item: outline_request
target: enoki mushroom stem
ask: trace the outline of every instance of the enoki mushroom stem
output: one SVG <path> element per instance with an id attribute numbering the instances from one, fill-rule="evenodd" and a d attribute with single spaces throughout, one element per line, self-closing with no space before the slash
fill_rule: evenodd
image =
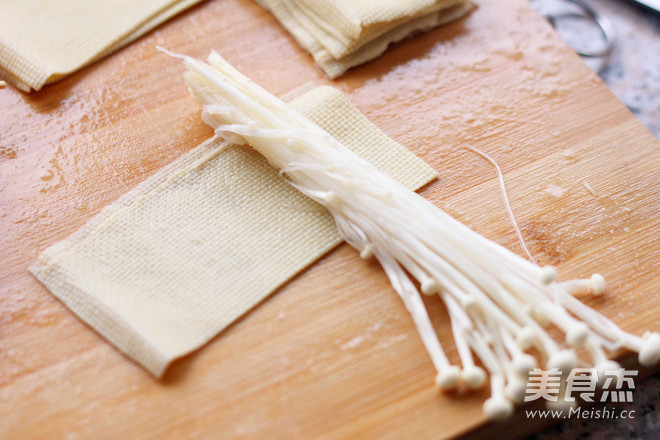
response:
<path id="1" fill-rule="evenodd" d="M 202 118 L 215 129 L 216 135 L 234 143 L 251 146 L 288 177 L 293 186 L 326 208 L 333 216 L 343 238 L 365 258 L 377 258 L 412 317 L 437 373 L 436 385 L 443 390 L 451 390 L 461 383 L 470 389 L 478 389 L 487 382 L 485 371 L 475 363 L 477 358 L 490 375 L 491 396 L 483 405 L 486 415 L 494 420 L 507 418 L 522 400 L 529 371 L 537 366 L 537 359 L 525 352 L 536 348 L 546 369 L 557 368 L 567 373 L 579 363 L 574 347 L 584 347 L 598 371 L 616 366 L 605 354 L 621 347 L 637 352 L 642 365 L 651 365 L 660 361 L 660 334 L 654 333 L 641 337 L 625 332 L 612 322 L 571 295 L 574 290 L 587 289 L 599 296 L 605 288 L 603 277 L 597 274 L 588 279 L 556 282 L 556 270 L 551 267 L 540 267 L 476 233 L 412 191 L 406 188 L 352 152 L 322 129 L 244 76 L 213 51 L 205 63 L 187 56 L 173 55 L 182 58 L 188 70 L 184 76 L 192 94 L 203 105 Z M 431 323 L 419 291 L 426 295 L 439 295 L 449 311 L 454 336 L 462 367 L 450 363 Z M 564 332 L 565 341 L 555 341 L 546 329 L 550 324 Z"/>

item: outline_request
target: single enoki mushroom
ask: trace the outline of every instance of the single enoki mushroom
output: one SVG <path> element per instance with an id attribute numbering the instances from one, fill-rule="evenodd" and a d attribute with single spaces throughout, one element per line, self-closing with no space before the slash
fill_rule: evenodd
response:
<path id="1" fill-rule="evenodd" d="M 538 366 L 537 359 L 526 352 L 535 349 L 548 369 L 556 368 L 566 373 L 578 365 L 578 356 L 572 347 L 584 347 L 598 373 L 618 369 L 618 363 L 609 360 L 606 353 L 624 348 L 637 352 L 640 364 L 648 366 L 660 361 L 660 333 L 651 333 L 641 337 L 625 332 L 612 322 L 571 295 L 574 291 L 588 289 L 595 295 L 601 295 L 606 287 L 603 277 L 597 274 L 588 279 L 557 282 L 554 267 L 540 267 L 476 233 L 412 191 L 406 188 L 355 154 L 319 127 L 244 76 L 213 51 L 207 64 L 187 56 L 173 55 L 183 59 L 188 70 L 184 76 L 192 94 L 203 106 L 202 119 L 215 129 L 216 135 L 233 143 L 251 146 L 288 177 L 293 186 L 329 210 L 343 238 L 366 258 L 377 258 L 411 315 L 437 372 L 436 383 L 441 390 L 452 390 L 461 382 L 469 389 L 479 389 L 487 382 L 487 374 L 477 363 L 477 358 L 489 373 L 491 397 L 484 402 L 484 412 L 492 420 L 504 419 L 513 412 L 514 405 L 523 402 L 529 372 Z M 450 363 L 431 323 L 419 291 L 426 295 L 438 295 L 446 305 L 462 367 Z M 565 342 L 555 341 L 545 329 L 552 324 L 565 334 Z"/>

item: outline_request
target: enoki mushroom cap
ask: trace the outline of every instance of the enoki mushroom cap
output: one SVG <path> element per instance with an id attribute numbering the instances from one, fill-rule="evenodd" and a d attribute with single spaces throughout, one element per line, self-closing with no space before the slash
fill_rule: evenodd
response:
<path id="1" fill-rule="evenodd" d="M 569 329 L 566 334 L 566 342 L 570 345 L 575 347 L 583 345 L 587 339 L 590 333 L 589 327 L 583 322 L 578 322 L 580 323 L 573 324 Z"/>
<path id="2" fill-rule="evenodd" d="M 640 365 L 647 367 L 652 366 L 656 364 L 660 361 L 660 333 L 651 333 L 648 337 L 644 342 L 639 354 L 638 358 Z"/>
<path id="3" fill-rule="evenodd" d="M 606 283 L 604 277 L 599 274 L 593 274 L 589 281 L 589 288 L 593 295 L 599 296 L 602 295 L 606 287 Z"/>
<path id="4" fill-rule="evenodd" d="M 436 377 L 435 383 L 438 388 L 443 391 L 449 391 L 455 389 L 458 384 L 460 376 L 460 367 L 451 365 L 446 367 L 439 371 Z"/>
<path id="5" fill-rule="evenodd" d="M 373 245 L 369 244 L 368 244 L 361 250 L 360 255 L 360 257 L 365 260 L 370 258 L 374 255 L 374 250 Z"/>
<path id="6" fill-rule="evenodd" d="M 505 396 L 509 399 L 516 404 L 520 404 L 524 403 L 524 398 L 526 393 L 527 387 L 527 382 L 519 378 L 514 378 L 505 386 L 504 391 Z"/>
<path id="7" fill-rule="evenodd" d="M 621 369 L 621 365 L 617 362 L 612 360 L 605 360 L 597 363 L 595 367 L 597 376 L 596 378 L 598 386 L 602 386 L 605 382 L 607 377 L 613 374 Z"/>
<path id="8" fill-rule="evenodd" d="M 537 367 L 537 363 L 535 358 L 531 355 L 527 354 L 520 354 L 515 356 L 513 360 L 511 365 L 512 369 L 517 376 L 524 377 L 526 378 L 529 374 L 530 371 Z"/>
<path id="9" fill-rule="evenodd" d="M 503 395 L 494 395 L 485 401 L 483 405 L 483 411 L 490 421 L 503 421 L 509 418 L 513 414 L 514 406 L 512 402 Z"/>
<path id="10" fill-rule="evenodd" d="M 540 282 L 545 285 L 551 284 L 551 283 L 555 281 L 557 274 L 557 273 L 556 269 L 552 266 L 544 266 L 541 270 L 540 278 Z"/>
<path id="11" fill-rule="evenodd" d="M 568 349 L 570 350 L 564 350 L 558 351 L 552 354 L 548 360 L 547 364 L 547 368 L 550 369 L 557 368 L 561 372 L 567 374 L 578 365 L 578 359 L 575 351 Z"/>
<path id="12" fill-rule="evenodd" d="M 523 327 L 516 336 L 516 341 L 518 345 L 522 350 L 526 350 L 532 347 L 535 342 L 537 337 L 536 332 L 532 327 Z"/>
<path id="13" fill-rule="evenodd" d="M 439 284 L 434 279 L 430 278 L 426 278 L 422 281 L 421 286 L 421 290 L 423 294 L 428 295 L 433 295 L 439 292 L 440 288 Z"/>
<path id="14" fill-rule="evenodd" d="M 474 365 L 465 368 L 461 372 L 460 378 L 467 388 L 474 390 L 482 388 L 485 384 L 487 377 L 486 372 L 480 367 Z"/>

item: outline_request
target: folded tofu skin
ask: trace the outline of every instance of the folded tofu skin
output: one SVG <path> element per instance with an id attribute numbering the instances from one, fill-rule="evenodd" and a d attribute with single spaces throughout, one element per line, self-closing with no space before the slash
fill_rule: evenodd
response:
<path id="1" fill-rule="evenodd" d="M 174 360 L 196 350 L 342 241 L 331 215 L 321 206 L 295 189 L 256 151 L 214 137 L 194 148 L 104 209 L 77 232 L 45 250 L 31 269 L 34 275 L 75 313 L 119 349 L 159 378 Z M 438 176 L 434 170 L 375 126 L 338 90 L 323 85 L 312 89 L 291 100 L 290 105 L 407 187 L 417 189 Z"/>
<path id="2" fill-rule="evenodd" d="M 0 75 L 15 87 L 25 92 L 38 91 L 45 85 L 55 82 L 112 53 L 143 35 L 150 30 L 202 0 L 0 0 Z"/>
<path id="3" fill-rule="evenodd" d="M 351 68 L 372 60 L 384 53 L 389 45 L 421 32 L 426 32 L 436 27 L 456 20 L 467 14 L 473 7 L 469 2 L 461 0 L 407 0 L 395 1 L 363 0 L 255 0 L 263 7 L 271 12 L 304 49 L 312 55 L 316 63 L 330 79 L 337 78 Z"/>

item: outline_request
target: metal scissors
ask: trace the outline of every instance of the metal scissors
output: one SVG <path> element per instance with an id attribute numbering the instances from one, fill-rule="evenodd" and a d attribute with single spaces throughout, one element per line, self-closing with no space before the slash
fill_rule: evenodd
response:
<path id="1" fill-rule="evenodd" d="M 660 0 L 631 0 L 638 4 L 654 12 L 659 13 L 660 13 Z"/>
<path id="2" fill-rule="evenodd" d="M 616 35 L 614 27 L 609 19 L 599 13 L 587 4 L 579 0 L 562 0 L 563 3 L 570 3 L 574 6 L 570 10 L 553 12 L 545 10 L 542 3 L 535 1 L 533 2 L 540 12 L 550 23 L 557 30 L 558 24 L 561 20 L 570 19 L 579 19 L 586 20 L 597 26 L 601 33 L 603 38 L 603 44 L 599 47 L 593 49 L 579 48 L 573 47 L 576 53 L 584 57 L 594 58 L 607 56 L 613 49 L 616 39 Z M 660 1 L 660 0 L 649 0 L 652 1 Z"/>

